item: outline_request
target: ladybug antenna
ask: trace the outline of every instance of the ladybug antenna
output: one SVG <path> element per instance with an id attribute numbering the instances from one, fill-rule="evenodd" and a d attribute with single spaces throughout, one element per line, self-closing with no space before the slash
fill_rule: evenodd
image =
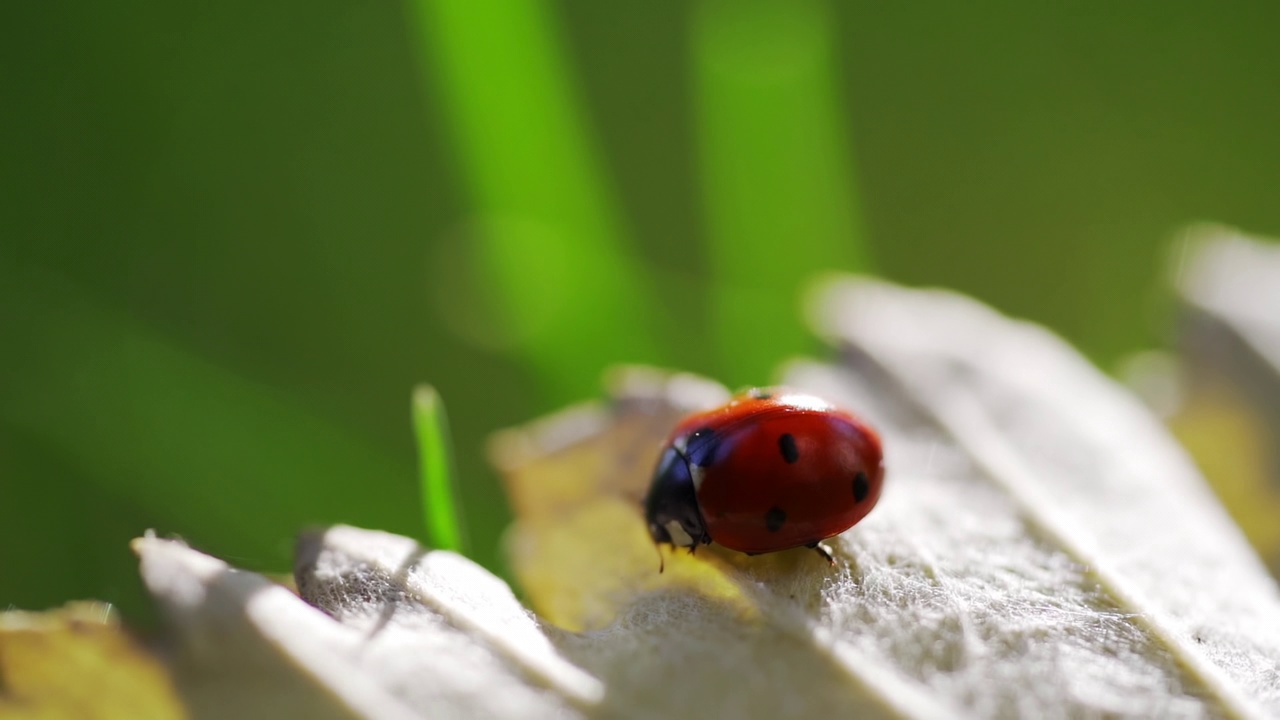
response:
<path id="1" fill-rule="evenodd" d="M 659 571 L 661 575 L 665 571 L 665 559 L 662 553 L 660 545 L 655 543 L 654 547 L 659 557 L 660 563 L 660 567 Z"/>

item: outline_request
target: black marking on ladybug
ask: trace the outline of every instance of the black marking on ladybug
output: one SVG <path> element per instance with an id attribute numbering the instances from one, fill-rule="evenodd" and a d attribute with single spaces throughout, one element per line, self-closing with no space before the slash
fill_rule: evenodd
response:
<path id="1" fill-rule="evenodd" d="M 787 433 L 779 437 L 778 442 L 781 453 L 784 459 L 788 464 L 792 464 L 798 461 L 799 457 L 799 452 L 794 435 Z"/>
<path id="2" fill-rule="evenodd" d="M 768 511 L 765 515 L 765 521 L 767 529 L 771 532 L 776 532 L 780 530 L 786 521 L 786 513 L 780 508 L 775 506 Z"/>
<path id="3" fill-rule="evenodd" d="M 859 471 L 852 480 L 852 490 L 855 501 L 859 503 L 866 499 L 870 491 L 869 478 L 865 472 Z"/>
<path id="4" fill-rule="evenodd" d="M 719 438 L 711 427 L 703 427 L 689 435 L 686 446 L 686 456 L 691 464 L 701 467 L 708 467 L 714 463 L 716 454 L 719 444 Z"/>
<path id="5" fill-rule="evenodd" d="M 757 388 L 750 391 L 750 396 L 755 399 L 760 400 L 768 400 L 773 397 L 773 393 L 762 389 Z"/>

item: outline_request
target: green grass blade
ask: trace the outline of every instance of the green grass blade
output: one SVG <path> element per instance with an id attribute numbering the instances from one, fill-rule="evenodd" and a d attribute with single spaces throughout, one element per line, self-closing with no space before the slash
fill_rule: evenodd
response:
<path id="1" fill-rule="evenodd" d="M 643 267 L 633 255 L 577 92 L 551 7 L 547 2 L 479 3 L 468 0 L 415 0 L 411 5 L 427 79 L 449 130 L 448 138 L 461 165 L 473 212 L 466 249 L 479 275 L 473 283 L 491 297 L 455 298 L 460 309 L 491 304 L 506 337 L 507 348 L 533 367 L 550 403 L 597 393 L 600 369 L 618 361 L 660 361 L 654 336 L 651 297 Z"/>
<path id="2" fill-rule="evenodd" d="M 693 39 L 694 76 L 703 191 L 707 210 L 709 261 L 714 273 L 713 324 L 723 378 L 732 383 L 762 383 L 781 356 L 800 351 L 810 342 L 798 319 L 797 290 L 812 274 L 829 269 L 866 270 L 867 266 L 845 116 L 838 93 L 833 28 L 827 5 L 817 0 L 702 0 L 695 11 Z"/>
<path id="3" fill-rule="evenodd" d="M 465 553 L 462 513 L 455 494 L 456 472 L 453 462 L 451 441 L 445 409 L 439 394 L 431 385 L 421 385 L 414 390 L 412 402 L 412 414 L 419 455 L 421 494 L 428 543 L 431 547 Z"/>

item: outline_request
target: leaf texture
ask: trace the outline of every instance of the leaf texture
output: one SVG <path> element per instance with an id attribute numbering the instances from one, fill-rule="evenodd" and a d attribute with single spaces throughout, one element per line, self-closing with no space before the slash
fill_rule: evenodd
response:
<path id="1" fill-rule="evenodd" d="M 1275 585 L 1182 451 L 1137 401 L 1049 333 L 948 292 L 907 290 L 871 280 L 835 277 L 814 292 L 813 326 L 838 349 L 835 362 L 795 361 L 785 368 L 786 383 L 828 396 L 871 420 L 885 440 L 887 476 L 881 504 L 863 522 L 832 540 L 836 568 L 804 549 L 749 557 L 713 546 L 666 555 L 664 572 L 641 519 L 640 501 L 666 432 L 681 414 L 723 401 L 726 390 L 699 378 L 632 367 L 611 378 L 610 401 L 577 408 L 496 436 L 491 452 L 505 477 L 518 519 L 507 538 L 514 569 L 534 613 L 524 609 L 505 584 L 457 555 L 422 549 L 407 539 L 342 526 L 307 534 L 300 543 L 296 579 L 303 601 L 175 544 L 142 540 L 144 578 L 176 615 L 189 649 L 239 638 L 279 674 L 330 699 L 349 715 L 372 717 L 817 717 L 1270 717 L 1280 715 L 1280 600 Z"/>
<path id="2" fill-rule="evenodd" d="M 1265 717 L 1280 711 L 1275 658 L 1280 657 L 1280 609 L 1275 586 L 1183 452 L 1138 402 L 1046 330 L 1009 319 L 952 292 L 906 290 L 874 281 L 843 278 L 827 283 L 814 297 L 814 325 L 841 351 L 838 363 L 794 362 L 784 376 L 787 383 L 832 397 L 870 419 L 886 440 L 887 485 L 880 508 L 833 543 L 843 566 L 832 574 L 802 551 L 752 558 L 699 550 L 698 570 L 669 577 L 641 574 L 647 537 L 637 519 L 625 526 L 622 507 L 643 490 L 643 478 L 618 483 L 613 460 L 625 434 L 608 429 L 585 441 L 562 443 L 545 427 L 530 432 L 542 440 L 499 438 L 494 450 L 516 494 L 534 494 L 549 475 L 565 480 L 568 458 L 593 457 L 581 482 L 590 500 L 538 518 L 522 515 L 513 532 L 513 558 L 534 606 L 562 622 L 607 628 L 599 616 L 559 617 L 562 608 L 592 606 L 604 614 L 601 588 L 576 581 L 588 567 L 613 569 L 605 594 L 622 612 L 630 592 L 680 591 L 691 583 L 702 592 L 732 599 L 765 624 L 790 619 L 792 635 L 820 646 L 863 688 L 895 687 L 892 697 L 926 700 L 943 713 L 988 716 Z M 630 427 L 645 395 L 634 381 L 615 406 L 610 428 Z M 683 410 L 672 389 L 651 378 L 649 411 L 665 420 Z M 547 569 L 556 559 L 570 569 L 555 582 Z M 912 715 L 925 706 L 914 701 L 892 709 Z M 774 665 L 765 655 L 755 671 L 767 678 Z M 641 439 L 655 458 L 661 435 Z M 543 447 L 545 454 L 522 454 L 511 446 Z M 673 556 L 678 569 L 691 561 Z"/>

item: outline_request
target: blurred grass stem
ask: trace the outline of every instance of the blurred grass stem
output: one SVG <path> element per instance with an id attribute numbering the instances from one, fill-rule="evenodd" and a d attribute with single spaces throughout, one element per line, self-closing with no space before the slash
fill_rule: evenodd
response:
<path id="1" fill-rule="evenodd" d="M 842 129 L 848 126 L 838 91 L 834 27 L 827 4 L 816 0 L 702 0 L 694 12 L 692 59 L 703 193 L 706 209 L 709 260 L 713 271 L 712 323 L 722 378 L 734 384 L 763 382 L 779 356 L 804 350 L 810 342 L 795 313 L 797 290 L 811 275 L 827 269 L 866 270 L 868 265 L 848 137 Z"/>
<path id="2" fill-rule="evenodd" d="M 507 328 L 513 351 L 533 369 L 548 404 L 597 393 L 600 369 L 619 361 L 661 361 L 651 328 L 654 307 L 644 267 L 637 260 L 618 215 L 617 204 L 576 88 L 551 5 L 545 2 L 477 3 L 460 0 L 417 0 L 411 4 L 423 54 L 424 77 L 434 85 L 465 180 L 478 231 L 470 246 L 478 288 L 493 294 L 499 322 Z"/>
<path id="3" fill-rule="evenodd" d="M 431 385 L 420 385 L 413 391 L 412 414 L 418 449 L 423 516 L 429 547 L 466 553 L 462 508 L 458 506 L 456 492 L 456 472 L 453 460 L 451 439 L 446 412 L 438 392 Z"/>

